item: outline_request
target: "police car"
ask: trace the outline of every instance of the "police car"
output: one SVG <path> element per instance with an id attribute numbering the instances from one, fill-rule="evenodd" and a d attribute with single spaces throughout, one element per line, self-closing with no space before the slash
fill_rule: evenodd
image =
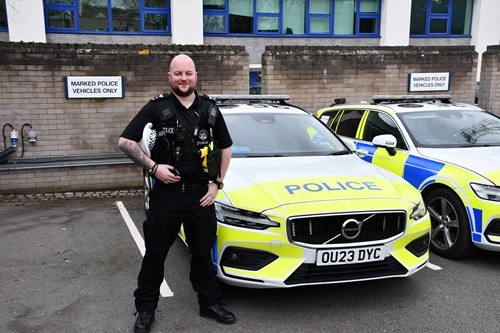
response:
<path id="1" fill-rule="evenodd" d="M 371 104 L 364 102 L 353 104 L 345 104 L 345 100 L 337 99 L 336 104 L 318 111 L 317 116 L 345 140 L 356 146 L 356 153 L 364 160 L 391 171 L 404 178 L 421 191 L 432 220 L 431 249 L 437 254 L 447 258 L 458 258 L 472 255 L 477 248 L 500 252 L 500 118 L 473 105 L 452 102 L 449 96 L 405 96 L 374 96 Z"/>
<path id="2" fill-rule="evenodd" d="M 219 279 L 226 284 L 254 288 L 292 287 L 410 276 L 425 266 L 429 258 L 430 218 L 419 192 L 403 179 L 383 169 L 363 162 L 324 124 L 308 112 L 286 103 L 288 96 L 245 95 L 241 96 L 213 96 L 217 101 L 233 140 L 231 163 L 215 203 L 218 222 L 217 241 L 213 249 L 213 262 Z M 150 184 L 146 176 L 146 192 Z"/>

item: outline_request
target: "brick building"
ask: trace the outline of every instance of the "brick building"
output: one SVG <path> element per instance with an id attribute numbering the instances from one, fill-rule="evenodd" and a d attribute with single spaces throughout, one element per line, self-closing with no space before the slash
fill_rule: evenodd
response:
<path id="1" fill-rule="evenodd" d="M 157 7 L 137 7 L 139 2 L 127 2 L 127 6 L 113 7 L 114 1 L 104 1 L 101 7 L 92 6 L 90 1 L 42 1 L 0 0 L 0 123 L 3 127 L 4 143 L 0 151 L 10 147 L 9 133 L 13 128 L 19 132 L 18 147 L 0 167 L 0 194 L 27 192 L 103 189 L 141 186 L 142 170 L 132 164 L 116 147 L 118 136 L 128 121 L 148 99 L 167 89 L 166 68 L 172 56 L 181 52 L 189 54 L 195 59 L 199 73 L 199 91 L 211 94 L 246 94 L 251 86 L 262 84 L 262 93 L 289 94 L 292 102 L 312 112 L 331 103 L 335 97 L 343 97 L 353 101 L 370 100 L 373 94 L 407 94 L 409 73 L 448 72 L 451 78 L 450 94 L 454 100 L 473 102 L 476 81 L 481 78 L 479 105 L 500 115 L 500 88 L 497 83 L 500 75 L 500 23 L 494 15 L 500 11 L 500 2 L 492 0 L 328 0 L 320 1 L 298 0 L 205 0 L 167 1 L 153 2 Z M 68 98 L 67 77 L 118 77 L 122 79 L 123 95 L 118 98 Z M 37 143 L 29 143 L 27 131 L 32 128 L 36 131 Z"/>

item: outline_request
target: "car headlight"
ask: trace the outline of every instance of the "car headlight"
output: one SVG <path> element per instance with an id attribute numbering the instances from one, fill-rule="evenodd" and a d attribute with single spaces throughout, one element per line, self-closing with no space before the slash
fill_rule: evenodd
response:
<path id="1" fill-rule="evenodd" d="M 270 227 L 278 227 L 281 225 L 277 222 L 271 221 L 265 216 L 261 214 L 249 211 L 228 206 L 216 203 L 215 205 L 216 211 L 216 216 L 218 221 L 222 223 L 236 226 L 241 227 L 262 230 L 264 230 Z"/>
<path id="2" fill-rule="evenodd" d="M 475 183 L 471 183 L 470 185 L 474 192 L 478 197 L 486 200 L 499 201 L 500 201 L 500 188 L 496 186 L 493 186 Z"/>
<path id="3" fill-rule="evenodd" d="M 423 201 L 421 200 L 414 206 L 411 213 L 410 218 L 416 221 L 422 218 L 426 215 L 427 212 L 426 207 Z"/>

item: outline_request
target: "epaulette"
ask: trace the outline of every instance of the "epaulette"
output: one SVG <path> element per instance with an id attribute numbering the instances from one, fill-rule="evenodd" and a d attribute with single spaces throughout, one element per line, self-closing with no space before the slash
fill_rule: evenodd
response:
<path id="1" fill-rule="evenodd" d="M 205 99 L 210 101 L 216 103 L 216 100 L 214 99 L 210 96 L 206 94 L 201 94 L 200 96 Z"/>
<path id="2" fill-rule="evenodd" d="M 170 93 L 164 93 L 157 95 L 150 100 L 153 101 L 157 101 L 163 99 L 168 99 L 172 96 L 171 95 Z"/>

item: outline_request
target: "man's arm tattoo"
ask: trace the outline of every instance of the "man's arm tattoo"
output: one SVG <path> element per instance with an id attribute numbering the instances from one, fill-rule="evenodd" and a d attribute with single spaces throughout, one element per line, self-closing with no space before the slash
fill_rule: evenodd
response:
<path id="1" fill-rule="evenodd" d="M 152 168 L 155 162 L 151 163 L 150 162 L 150 161 L 142 151 L 138 144 L 137 143 L 133 141 L 128 140 L 123 142 L 120 145 L 120 147 L 129 158 L 135 163 L 141 166 L 145 169 L 148 170 Z"/>

